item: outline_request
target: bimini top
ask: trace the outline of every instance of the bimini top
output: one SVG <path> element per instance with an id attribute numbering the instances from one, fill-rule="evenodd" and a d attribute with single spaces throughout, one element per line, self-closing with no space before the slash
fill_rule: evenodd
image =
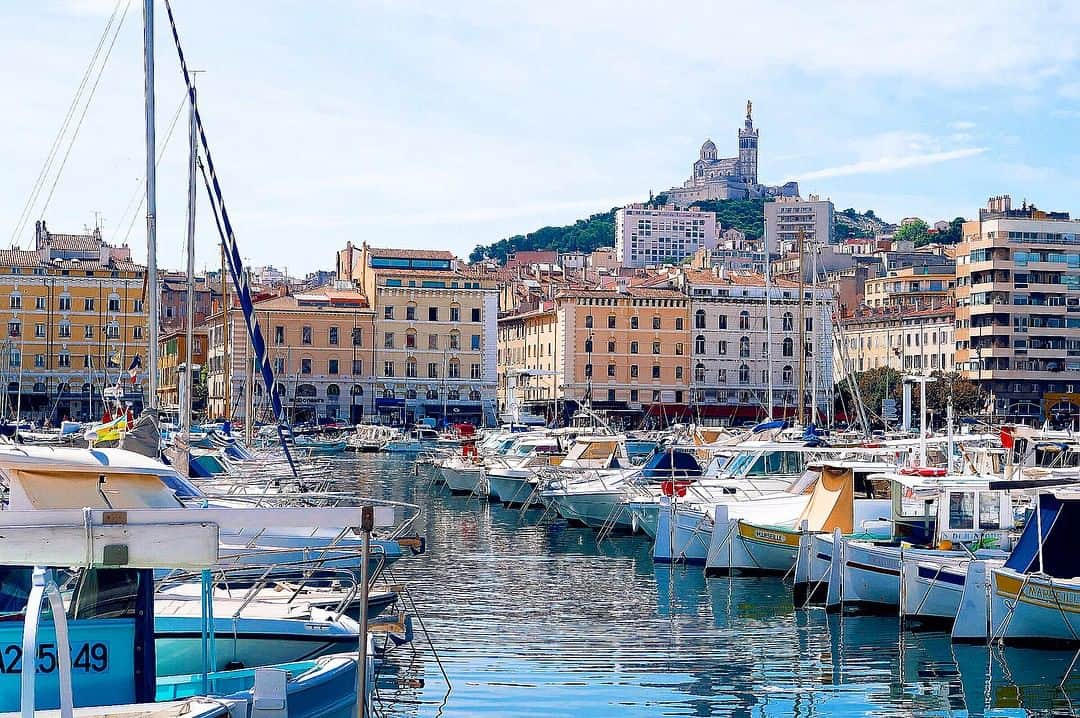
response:
<path id="1" fill-rule="evenodd" d="M 1038 514 L 1034 513 L 1029 518 L 1022 534 L 1005 563 L 1005 567 L 1023 573 L 1034 573 L 1040 571 L 1039 540 L 1039 529 L 1041 525 L 1042 550 L 1041 565 L 1043 573 L 1055 578 L 1071 578 L 1080 576 L 1080 554 L 1076 549 L 1080 532 L 1080 496 L 1065 497 L 1044 493 L 1038 496 Z"/>
<path id="2" fill-rule="evenodd" d="M 9 488 L 7 508 L 14 510 L 75 508 L 177 508 L 182 506 L 175 487 L 167 486 L 166 479 L 178 476 L 172 469 L 147 457 L 122 450 L 98 450 L 20 446 L 0 448 L 0 475 Z"/>

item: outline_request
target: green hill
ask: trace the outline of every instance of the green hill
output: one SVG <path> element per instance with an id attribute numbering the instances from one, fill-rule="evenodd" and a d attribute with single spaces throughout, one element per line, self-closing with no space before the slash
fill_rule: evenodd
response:
<path id="1" fill-rule="evenodd" d="M 469 256 L 469 262 L 477 262 L 486 258 L 505 263 L 508 255 L 518 251 L 553 250 L 564 252 L 576 251 L 589 252 L 601 247 L 614 245 L 616 207 L 604 212 L 591 215 L 572 224 L 559 227 L 544 227 L 524 235 L 515 235 L 491 244 L 477 246 Z M 702 210 L 716 212 L 718 220 L 724 229 L 735 227 L 753 239 L 761 238 L 763 230 L 763 199 L 721 200 L 693 203 Z M 660 194 L 650 204 L 657 207 L 665 203 L 666 197 Z"/>

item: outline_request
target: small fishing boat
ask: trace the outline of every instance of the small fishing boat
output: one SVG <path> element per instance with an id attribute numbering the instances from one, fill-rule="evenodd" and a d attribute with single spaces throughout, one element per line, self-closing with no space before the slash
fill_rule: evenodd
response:
<path id="1" fill-rule="evenodd" d="M 308 435 L 297 435 L 294 440 L 294 444 L 299 452 L 304 453 L 310 456 L 328 456 L 341 454 L 346 450 L 347 446 L 346 440 L 338 438 L 327 438 Z"/>
<path id="2" fill-rule="evenodd" d="M 400 437 L 390 439 L 384 442 L 380 450 L 389 453 L 416 454 L 437 445 L 440 438 L 438 432 L 427 426 L 420 425 L 413 428 Z"/>

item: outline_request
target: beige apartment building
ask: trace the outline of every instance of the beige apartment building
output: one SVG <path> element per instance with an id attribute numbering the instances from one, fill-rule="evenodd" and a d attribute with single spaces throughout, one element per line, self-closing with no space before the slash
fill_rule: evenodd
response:
<path id="1" fill-rule="evenodd" d="M 847 369 L 857 373 L 881 367 L 889 367 L 905 374 L 930 374 L 938 370 L 950 372 L 955 370 L 956 360 L 954 333 L 954 307 L 950 304 L 929 307 L 894 305 L 877 308 L 866 308 L 843 320 L 843 340 L 846 344 Z M 839 370 L 845 366 L 838 358 L 836 365 Z M 835 380 L 840 381 L 844 375 L 838 371 Z"/>
<path id="2" fill-rule="evenodd" d="M 178 411 L 180 399 L 180 368 L 185 364 L 187 355 L 187 337 L 184 328 L 161 333 L 159 337 L 158 371 L 159 375 L 157 385 L 158 407 L 165 411 Z M 197 372 L 206 364 L 209 333 L 205 326 L 199 326 L 193 330 L 192 355 L 192 364 Z M 205 406 L 193 406 L 194 413 L 204 413 Z"/>
<path id="3" fill-rule="evenodd" d="M 347 283 L 339 284 L 292 295 L 256 297 L 253 305 L 256 319 L 262 330 L 279 395 L 290 421 L 298 423 L 326 417 L 358 422 L 373 411 L 374 313 L 363 294 Z M 234 307 L 228 312 L 217 311 L 208 318 L 208 413 L 211 418 L 221 417 L 241 421 L 245 419 L 245 383 L 248 379 L 247 367 L 254 363 L 246 328 L 240 309 Z M 266 417 L 268 405 L 261 376 L 256 370 L 251 378 L 256 417 Z"/>
<path id="4" fill-rule="evenodd" d="M 498 286 L 498 274 L 481 267 L 462 266 L 451 252 L 436 250 L 386 249 L 349 245 L 338 253 L 338 277 L 353 281 L 369 299 L 375 314 L 375 340 L 372 371 L 375 391 L 374 409 L 384 422 L 409 423 L 422 418 L 479 424 L 496 419 Z"/>
<path id="5" fill-rule="evenodd" d="M 499 379 L 497 392 L 500 411 L 508 407 L 508 393 L 511 385 L 516 385 L 516 400 L 521 405 L 553 407 L 556 399 L 560 397 L 560 382 L 556 371 L 560 337 L 556 302 L 546 301 L 500 318 L 498 324 L 498 339 L 497 362 Z M 512 373 L 517 377 L 515 381 L 508 382 L 508 378 Z"/>
<path id="6" fill-rule="evenodd" d="M 943 271 L 943 267 L 933 266 L 913 266 L 889 272 L 887 276 L 866 279 L 864 287 L 864 301 L 867 306 L 875 308 L 905 305 L 916 307 L 942 306 L 944 304 L 952 304 L 956 276 L 954 271 Z"/>
<path id="7" fill-rule="evenodd" d="M 5 386 L 0 413 L 49 420 L 55 425 L 65 417 L 86 421 L 103 413 L 102 392 L 105 387 L 121 389 L 121 398 L 139 410 L 145 400 L 148 323 L 144 295 L 145 267 L 132 262 L 128 246 L 114 247 L 104 243 L 98 228 L 85 235 L 52 234 L 43 222 L 36 223 L 34 250 L 0 250 L 0 294 L 7 295 L 0 303 L 5 329 L 0 362 L 0 380 Z M 143 367 L 133 383 L 127 370 L 137 355 Z"/>
<path id="8" fill-rule="evenodd" d="M 979 382 L 990 395 L 989 411 L 995 420 L 1037 422 L 1049 411 L 1077 416 L 1080 387 L 1080 221 L 1071 220 L 1068 212 L 1046 212 L 1026 203 L 1014 210 L 1008 195 L 991 198 L 976 220 L 963 224 L 963 238 L 956 251 L 956 359 L 968 379 Z"/>

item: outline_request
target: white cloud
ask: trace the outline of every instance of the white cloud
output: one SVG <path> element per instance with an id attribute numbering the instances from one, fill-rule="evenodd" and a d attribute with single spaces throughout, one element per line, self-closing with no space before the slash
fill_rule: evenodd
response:
<path id="1" fill-rule="evenodd" d="M 877 174 L 930 165 L 972 157 L 984 153 L 986 148 L 975 147 L 939 152 L 901 156 L 886 156 L 822 169 L 803 174 L 798 177 L 799 181 L 857 175 Z"/>
<path id="2" fill-rule="evenodd" d="M 950 123 L 950 128 L 959 131 L 966 131 L 974 129 L 976 126 L 976 122 L 965 120 L 961 120 Z"/>

